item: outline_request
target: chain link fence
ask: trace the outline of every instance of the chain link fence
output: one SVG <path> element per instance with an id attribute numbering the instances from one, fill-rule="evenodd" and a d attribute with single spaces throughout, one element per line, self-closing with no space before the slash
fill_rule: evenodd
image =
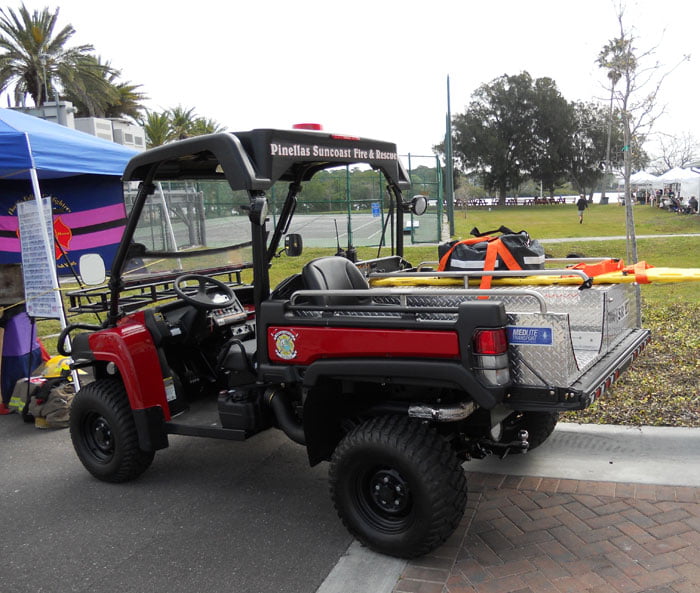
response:
<path id="1" fill-rule="evenodd" d="M 383 177 L 378 171 L 356 167 L 342 167 L 317 173 L 312 180 L 304 184 L 289 232 L 303 234 L 304 245 L 320 247 L 377 247 L 391 243 L 389 196 Z M 156 193 L 146 206 L 146 218 L 152 222 L 138 230 L 143 235 L 135 238 L 157 249 L 167 250 L 189 248 L 210 243 L 213 237 L 207 237 L 206 229 L 219 222 L 237 233 L 245 234 L 247 225 L 244 208 L 248 203 L 247 192 L 232 191 L 224 184 L 205 182 L 158 183 Z M 420 217 L 404 214 L 404 244 L 438 243 L 441 239 L 444 206 L 441 168 L 438 157 L 406 155 L 401 158 L 413 186 L 404 193 L 404 200 L 419 194 L 428 197 L 428 211 Z M 288 191 L 287 183 L 277 183 L 268 194 L 272 224 L 276 223 Z M 130 211 L 136 191 L 135 186 L 125 190 L 126 208 Z"/>

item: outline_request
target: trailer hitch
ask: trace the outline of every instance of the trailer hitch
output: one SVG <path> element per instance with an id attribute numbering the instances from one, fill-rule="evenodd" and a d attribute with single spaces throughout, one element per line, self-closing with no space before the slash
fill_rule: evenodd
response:
<path id="1" fill-rule="evenodd" d="M 529 435 L 528 431 L 523 429 L 518 432 L 518 437 L 516 440 L 506 444 L 506 447 L 500 457 L 502 459 L 506 457 L 511 450 L 516 450 L 523 454 L 527 453 L 529 446 Z"/>
<path id="2" fill-rule="evenodd" d="M 466 449 L 467 458 L 482 459 L 489 455 L 498 455 L 500 459 L 504 458 L 512 451 L 516 451 L 524 455 L 529 449 L 529 434 L 527 430 L 520 430 L 515 440 L 508 442 L 495 441 L 491 439 L 480 439 L 476 441 L 469 442 Z"/>

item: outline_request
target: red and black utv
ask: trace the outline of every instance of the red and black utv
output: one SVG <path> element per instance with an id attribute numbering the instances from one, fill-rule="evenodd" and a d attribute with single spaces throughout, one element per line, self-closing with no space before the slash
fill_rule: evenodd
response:
<path id="1" fill-rule="evenodd" d="M 107 284 L 71 293 L 72 310 L 107 313 L 102 326 L 74 325 L 67 327 L 74 368 L 90 368 L 95 379 L 78 391 L 71 409 L 71 438 L 80 460 L 95 477 L 114 482 L 134 479 L 145 471 L 173 434 L 241 441 L 275 427 L 306 448 L 311 465 L 328 460 L 333 501 L 344 524 L 360 541 L 380 552 L 403 557 L 422 555 L 446 541 L 463 516 L 468 491 L 462 461 L 494 452 L 523 451 L 544 441 L 553 430 L 560 411 L 584 408 L 605 390 L 647 342 L 649 332 L 633 327 L 626 293 L 592 287 L 586 290 L 477 289 L 424 281 L 440 274 L 418 270 L 404 259 L 404 213 L 421 214 L 425 198 L 403 199 L 409 182 L 394 144 L 315 131 L 264 129 L 196 137 L 151 149 L 131 159 L 124 172 L 125 196 L 132 209 Z M 270 269 L 283 252 L 288 256 L 301 254 L 301 235 L 288 233 L 302 186 L 320 171 L 350 164 L 366 165 L 383 173 L 390 204 L 392 253 L 359 263 L 336 255 L 311 260 L 276 286 L 271 286 Z M 288 192 L 271 226 L 267 194 L 277 182 L 288 182 Z M 402 277 L 401 286 L 380 286 L 379 278 Z"/>

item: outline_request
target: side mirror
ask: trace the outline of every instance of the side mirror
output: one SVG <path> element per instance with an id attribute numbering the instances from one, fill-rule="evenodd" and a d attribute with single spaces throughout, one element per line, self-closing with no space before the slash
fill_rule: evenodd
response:
<path id="1" fill-rule="evenodd" d="M 410 212 L 415 215 L 419 216 L 423 215 L 426 211 L 428 207 L 428 201 L 426 197 L 422 195 L 415 195 L 411 200 L 411 201 L 403 204 L 404 210 Z"/>
<path id="2" fill-rule="evenodd" d="M 302 237 L 300 234 L 289 234 L 285 236 L 285 245 L 284 252 L 286 256 L 293 257 L 297 257 L 301 255 L 303 250 L 303 246 Z"/>
<path id="3" fill-rule="evenodd" d="M 84 284 L 88 286 L 95 286 L 104 283 L 106 278 L 106 273 L 104 261 L 99 254 L 83 254 L 79 260 L 79 273 Z"/>

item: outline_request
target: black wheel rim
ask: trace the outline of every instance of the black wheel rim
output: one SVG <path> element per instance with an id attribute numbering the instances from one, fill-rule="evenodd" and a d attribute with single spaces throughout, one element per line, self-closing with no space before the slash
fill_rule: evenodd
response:
<path id="1" fill-rule="evenodd" d="M 83 424 L 83 439 L 88 449 L 96 460 L 103 463 L 107 463 L 112 459 L 115 449 L 115 445 L 113 432 L 109 423 L 103 415 L 93 412 L 86 415 Z"/>
<path id="2" fill-rule="evenodd" d="M 363 472 L 358 472 L 354 481 L 353 495 L 359 511 L 365 520 L 375 528 L 386 533 L 397 533 L 405 530 L 412 520 L 413 499 L 409 483 L 399 471 L 390 467 L 375 467 Z"/>

